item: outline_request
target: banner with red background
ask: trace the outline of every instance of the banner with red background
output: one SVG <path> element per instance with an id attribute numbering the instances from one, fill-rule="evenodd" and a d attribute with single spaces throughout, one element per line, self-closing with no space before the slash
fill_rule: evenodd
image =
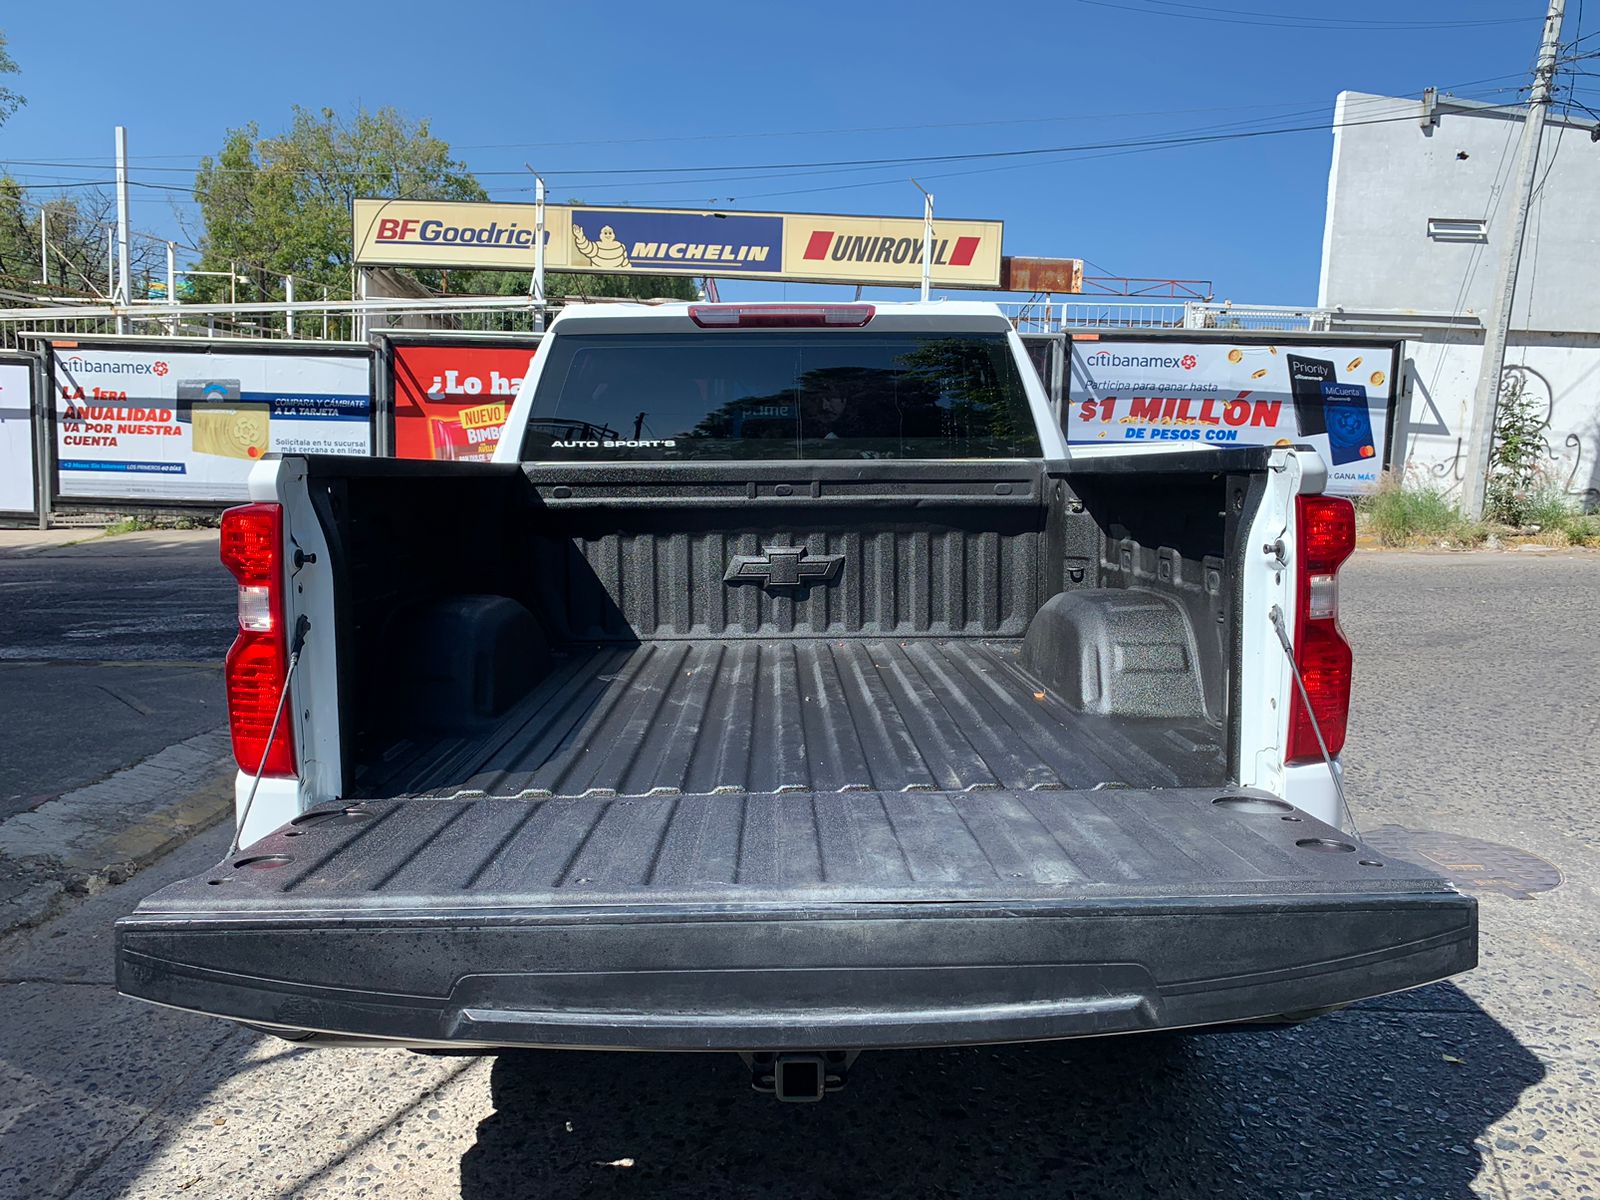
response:
<path id="1" fill-rule="evenodd" d="M 515 345 L 444 342 L 393 345 L 390 369 L 394 419 L 393 453 L 398 458 L 459 461 L 490 461 L 497 446 L 508 409 L 529 365 L 536 343 Z"/>

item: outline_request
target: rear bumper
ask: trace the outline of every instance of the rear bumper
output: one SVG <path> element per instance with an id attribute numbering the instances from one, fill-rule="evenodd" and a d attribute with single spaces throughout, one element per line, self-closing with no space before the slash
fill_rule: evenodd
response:
<path id="1" fill-rule="evenodd" d="M 218 915 L 135 913 L 116 928 L 118 989 L 144 1000 L 281 1029 L 416 1046 L 457 1047 L 539 1046 L 664 1050 L 777 1050 L 931 1046 L 1105 1035 L 1236 1022 L 1329 1007 L 1438 980 L 1476 965 L 1476 905 L 1472 899 L 1442 890 L 1407 893 L 898 904 L 830 904 L 762 907 L 702 905 L 588 909 L 375 911 Z"/>

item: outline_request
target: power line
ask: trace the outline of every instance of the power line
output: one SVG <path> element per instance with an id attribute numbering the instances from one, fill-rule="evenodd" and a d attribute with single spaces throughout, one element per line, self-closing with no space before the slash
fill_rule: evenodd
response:
<path id="1" fill-rule="evenodd" d="M 565 187 L 591 186 L 604 180 L 589 180 L 587 176 L 608 175 L 670 174 L 684 178 L 629 180 L 634 187 L 655 186 L 673 187 L 710 183 L 745 182 L 762 179 L 797 179 L 812 175 L 846 174 L 914 164 L 984 162 L 1026 158 L 1047 165 L 1099 156 L 1104 152 L 1119 153 L 1197 145 L 1412 119 L 1415 114 L 1408 103 L 1395 116 L 1384 115 L 1355 121 L 1236 130 L 1231 127 L 1249 123 L 1242 120 L 1201 127 L 1165 137 L 1121 140 L 1064 146 L 959 154 L 781 164 L 754 164 L 744 167 L 634 168 L 611 171 L 579 171 L 575 180 L 562 179 Z M 744 199 L 844 190 L 883 185 L 897 180 L 877 179 L 836 185 L 758 193 Z M 189 188 L 135 179 L 135 186 L 152 190 L 190 195 Z M 940 173 L 938 179 L 1008 169 L 1002 165 L 977 170 Z M 52 186 L 108 186 L 111 180 L 72 180 Z M 773 173 L 716 176 L 713 172 L 765 169 Z M 53 185 L 28 184 L 22 186 L 39 191 Z M 1317 110 L 1301 110 L 1280 115 L 1279 119 Z M 483 172 L 491 176 L 512 172 Z M 525 189 L 494 189 L 498 191 L 519 191 Z"/>
<path id="2" fill-rule="evenodd" d="M 1153 110 L 1121 110 L 1042 117 L 858 127 L 793 130 L 774 130 L 669 136 L 511 143 L 451 144 L 451 152 L 478 150 L 517 150 L 674 143 L 822 136 L 850 136 L 867 134 L 1007 127 L 1100 120 L 1115 120 L 1294 107 L 1292 103 L 1203 106 Z M 112 157 L 89 154 L 67 156 L 72 161 L 11 159 L 17 165 L 92 167 L 111 164 Z M 196 154 L 132 155 L 130 161 L 215 158 L 215 152 Z M 149 167 L 143 170 L 190 173 L 193 167 Z M 1456 85 L 1460 87 L 1520 76 L 1507 75 Z M 212 170 L 252 174 L 257 168 L 216 168 Z"/>
<path id="3" fill-rule="evenodd" d="M 1034 123 L 1179 115 L 1195 113 L 1278 109 L 1283 117 L 1321 110 L 1321 103 L 1315 108 L 1295 108 L 1290 104 L 1264 104 L 1066 115 L 1061 117 L 996 121 L 852 128 L 848 129 L 703 135 L 688 137 L 545 143 L 502 144 L 452 147 L 452 150 L 622 144 L 779 137 L 991 127 Z M 546 175 L 609 175 L 627 173 L 705 173 L 730 170 L 785 169 L 831 165 L 827 163 L 798 163 L 794 164 L 745 164 L 687 168 L 589 168 L 540 172 Z M 61 159 L 6 159 L 10 165 L 94 169 L 108 161 L 100 156 L 90 155 Z M 942 155 L 923 158 L 840 160 L 872 166 L 942 161 Z M 1515 73 L 1449 85 L 1441 90 L 1446 91 L 1522 77 Z M 483 177 L 521 177 L 526 173 L 524 168 L 501 170 L 472 170 L 473 175 Z M 141 171 L 192 174 L 191 168 L 175 166 L 145 166 Z M 226 168 L 213 166 L 212 173 L 257 174 L 261 168 Z M 992 153 L 1050 153 L 1064 148 Z M 149 157 L 186 157 L 174 155 Z"/>
<path id="4" fill-rule="evenodd" d="M 1143 146 L 1182 145 L 1253 138 L 1300 132 L 1321 132 L 1342 126 L 1336 123 L 1319 122 L 1314 124 L 1207 134 L 1195 133 L 1153 138 L 1092 142 L 1070 145 L 950 154 L 777 163 L 739 164 L 676 168 L 637 168 L 540 172 L 548 176 L 634 176 L 655 174 L 696 175 L 745 170 L 778 170 L 790 172 L 819 169 L 840 169 L 858 167 L 903 167 L 1026 158 Z M 1410 107 L 1405 115 L 1344 124 L 1370 124 L 1393 120 L 1415 119 L 1416 113 Z M 526 172 L 493 171 L 479 173 L 487 176 L 518 175 Z"/>
<path id="5" fill-rule="evenodd" d="M 1091 158 L 1257 138 L 1302 132 L 1315 132 L 1416 119 L 1416 108 L 1407 104 L 1406 111 L 1398 115 L 1346 122 L 1179 136 L 1167 138 L 1092 144 L 1076 147 L 1051 148 L 1028 152 L 1030 161 L 1023 163 L 1006 163 L 969 170 L 927 174 L 925 178 L 948 178 L 989 173 L 1025 167 L 1083 161 Z M 895 177 L 808 188 L 766 192 L 742 196 L 743 200 L 854 189 L 900 182 L 900 177 Z M 678 180 L 628 181 L 635 186 L 673 186 L 692 183 L 725 182 L 718 179 L 685 179 Z M 970 156 L 944 156 L 939 160 L 951 163 L 993 158 L 999 155 L 974 155 Z M 807 174 L 833 174 L 829 171 L 786 174 L 779 178 L 800 178 Z M 730 200 L 734 197 L 710 197 L 709 201 Z M 886 160 L 882 166 L 902 165 L 893 160 Z M 1012 157 L 1020 156 L 1015 152 L 1009 152 Z"/>
<path id="6" fill-rule="evenodd" d="M 1111 0 L 1078 0 L 1079 3 L 1135 14 L 1246 26 L 1328 31 L 1413 31 L 1459 29 L 1526 23 L 1527 18 L 1512 18 L 1460 21 L 1391 21 L 1374 18 L 1350 20 L 1322 17 L 1302 17 L 1293 14 L 1224 9 L 1176 3 L 1172 0 L 1148 0 L 1154 4 L 1162 4 L 1162 8 L 1136 7 Z M 1175 8 L 1184 9 L 1199 8 L 1198 12 L 1168 11 Z"/>

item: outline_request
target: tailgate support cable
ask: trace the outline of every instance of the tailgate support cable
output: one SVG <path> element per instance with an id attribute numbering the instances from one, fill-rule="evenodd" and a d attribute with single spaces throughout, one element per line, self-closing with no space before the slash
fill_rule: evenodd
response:
<path id="1" fill-rule="evenodd" d="M 1330 774 L 1348 827 L 1348 832 L 1358 840 L 1361 836 L 1343 786 L 1341 774 L 1333 761 L 1309 696 L 1307 688 L 1295 658 L 1292 641 L 1285 626 L 1282 612 L 1278 605 L 1273 605 L 1269 615 L 1294 677 L 1302 703 L 1309 718 L 1324 762 Z"/>
<path id="2" fill-rule="evenodd" d="M 268 757 L 291 692 L 290 685 L 310 628 L 310 621 L 303 613 L 296 623 L 280 697 L 268 735 L 260 764 L 252 780 L 251 786 L 225 857 L 230 857 L 240 849 L 240 840 L 266 767 Z"/>

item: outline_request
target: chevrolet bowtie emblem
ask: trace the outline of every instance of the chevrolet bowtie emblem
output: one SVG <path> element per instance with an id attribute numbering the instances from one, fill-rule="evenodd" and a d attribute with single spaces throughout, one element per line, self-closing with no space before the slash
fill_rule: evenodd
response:
<path id="1" fill-rule="evenodd" d="M 726 583 L 753 582 L 767 588 L 806 586 L 818 582 L 827 582 L 836 577 L 843 563 L 844 555 L 811 555 L 805 547 L 763 547 L 760 555 L 736 555 L 731 559 L 724 577 Z"/>

